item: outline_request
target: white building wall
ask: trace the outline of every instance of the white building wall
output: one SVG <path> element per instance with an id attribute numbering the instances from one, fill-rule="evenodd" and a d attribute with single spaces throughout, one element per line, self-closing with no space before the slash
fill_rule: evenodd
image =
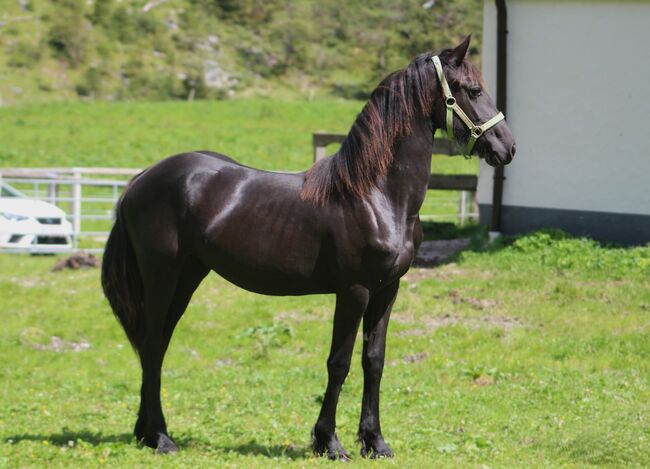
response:
<path id="1" fill-rule="evenodd" d="M 533 207 L 650 215 L 650 1 L 596 1 L 508 0 L 508 77 L 507 120 L 517 142 L 517 156 L 506 169 L 503 202 L 505 206 Z M 485 0 L 483 70 L 493 96 L 496 82 L 496 10 L 493 0 Z M 491 204 L 493 169 L 481 161 L 478 196 L 479 204 Z"/>

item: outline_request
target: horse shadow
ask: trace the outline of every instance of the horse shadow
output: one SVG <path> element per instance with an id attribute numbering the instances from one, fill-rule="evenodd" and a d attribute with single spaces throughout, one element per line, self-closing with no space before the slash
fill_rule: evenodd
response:
<path id="1" fill-rule="evenodd" d="M 295 460 L 300 459 L 306 459 L 314 456 L 309 445 L 302 445 L 285 444 L 281 445 L 268 445 L 260 444 L 254 441 L 236 445 L 220 446 L 216 448 L 224 452 L 228 452 L 235 453 L 246 456 L 263 456 L 269 458 L 283 458 Z"/>
<path id="2" fill-rule="evenodd" d="M 131 443 L 135 442 L 135 438 L 132 433 L 110 434 L 105 434 L 99 431 L 82 430 L 76 431 L 67 429 L 63 429 L 61 432 L 49 434 L 28 434 L 28 433 L 12 435 L 3 438 L 5 443 L 11 443 L 15 444 L 24 441 L 35 441 L 46 442 L 54 446 L 64 446 L 73 442 L 82 441 L 93 446 L 97 446 L 108 443 Z"/>
<path id="3" fill-rule="evenodd" d="M 207 446 L 225 453 L 235 453 L 246 456 L 263 456 L 269 458 L 305 459 L 312 456 L 311 448 L 307 445 L 279 444 L 264 445 L 253 441 L 232 445 L 213 445 L 206 441 L 184 436 L 175 436 L 174 438 L 182 450 L 194 446 Z M 25 441 L 31 441 L 46 442 L 53 446 L 67 446 L 72 442 L 76 445 L 78 441 L 95 446 L 114 443 L 131 444 L 138 444 L 132 433 L 106 434 L 100 431 L 80 430 L 76 431 L 63 428 L 61 432 L 49 434 L 17 434 L 2 438 L 4 443 L 16 444 Z"/>

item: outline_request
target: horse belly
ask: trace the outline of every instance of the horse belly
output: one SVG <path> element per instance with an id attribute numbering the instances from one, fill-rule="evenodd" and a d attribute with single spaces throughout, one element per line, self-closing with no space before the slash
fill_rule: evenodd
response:
<path id="1" fill-rule="evenodd" d="M 309 277 L 293 272 L 274 269 L 262 269 L 230 260 L 225 256 L 212 266 L 212 270 L 230 282 L 246 290 L 256 293 L 279 296 L 315 294 L 331 292 L 325 283 Z"/>
<path id="2" fill-rule="evenodd" d="M 236 285 L 253 292 L 271 295 L 299 295 L 328 292 L 329 288 L 321 273 L 322 269 L 319 263 L 319 242 L 315 237 L 303 234 L 298 230 L 289 233 L 265 232 L 258 228 L 243 232 L 239 230 L 223 230 L 206 244 L 204 255 L 206 263 L 217 273 Z"/>

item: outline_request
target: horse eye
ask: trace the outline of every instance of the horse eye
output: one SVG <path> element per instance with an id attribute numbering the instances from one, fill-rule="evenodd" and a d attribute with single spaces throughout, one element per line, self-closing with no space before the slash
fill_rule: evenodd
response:
<path id="1" fill-rule="evenodd" d="M 475 99 L 481 96 L 482 94 L 482 89 L 479 87 L 473 87 L 468 90 L 469 94 L 472 99 Z"/>

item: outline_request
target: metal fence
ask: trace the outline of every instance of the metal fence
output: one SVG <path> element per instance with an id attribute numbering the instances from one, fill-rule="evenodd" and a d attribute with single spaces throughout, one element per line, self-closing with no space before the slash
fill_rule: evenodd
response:
<path id="1" fill-rule="evenodd" d="M 73 251 L 83 250 L 98 252 L 102 250 L 113 220 L 113 208 L 129 179 L 142 171 L 138 169 L 122 168 L 95 168 L 76 167 L 72 168 L 10 168 L 0 169 L 0 182 L 8 184 L 30 198 L 51 203 L 63 209 L 73 228 Z"/>
<path id="2" fill-rule="evenodd" d="M 112 224 L 114 206 L 131 177 L 139 173 L 141 169 L 121 168 L 100 168 L 74 167 L 72 168 L 8 168 L 0 169 L 0 182 L 8 184 L 30 198 L 49 202 L 63 209 L 73 228 L 72 251 L 80 251 L 101 252 L 106 240 Z M 476 177 L 469 175 L 431 175 L 430 189 L 437 189 L 434 193 L 430 192 L 427 198 L 430 203 L 438 208 L 443 208 L 444 213 L 422 215 L 422 220 L 439 221 L 455 221 L 462 225 L 471 220 L 478 220 L 478 214 L 475 197 Z"/>

